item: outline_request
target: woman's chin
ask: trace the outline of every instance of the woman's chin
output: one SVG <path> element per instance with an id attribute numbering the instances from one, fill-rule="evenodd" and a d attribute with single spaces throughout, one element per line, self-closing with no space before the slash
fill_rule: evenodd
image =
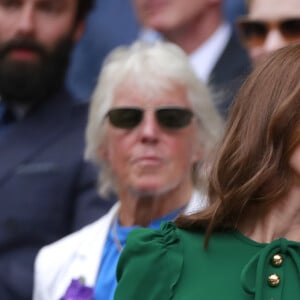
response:
<path id="1" fill-rule="evenodd" d="M 137 186 L 134 188 L 135 192 L 135 194 L 139 197 L 158 197 L 166 193 L 169 189 L 166 185 L 162 185 L 160 181 L 160 183 L 152 183 L 147 182 L 147 184 Z"/>

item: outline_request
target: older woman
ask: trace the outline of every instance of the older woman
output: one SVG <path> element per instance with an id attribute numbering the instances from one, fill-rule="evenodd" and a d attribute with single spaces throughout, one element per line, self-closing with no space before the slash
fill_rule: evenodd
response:
<path id="1" fill-rule="evenodd" d="M 198 209 L 205 205 L 205 199 L 201 193 L 201 188 L 205 187 L 203 180 L 203 163 L 220 134 L 221 120 L 216 112 L 206 87 L 200 83 L 190 67 L 187 57 L 178 47 L 169 43 L 159 42 L 153 45 L 137 43 L 128 48 L 118 48 L 107 58 L 94 93 L 91 106 L 87 131 L 87 142 L 86 157 L 97 163 L 101 169 L 100 185 L 99 192 L 104 194 L 114 191 L 119 201 L 105 217 L 76 233 L 42 249 L 37 258 L 35 268 L 35 281 L 34 300 L 52 299 L 71 299 L 72 293 L 87 293 L 86 299 L 112 299 L 116 284 L 115 273 L 117 261 L 126 241 L 128 233 L 138 226 L 147 226 L 158 230 L 160 222 L 174 219 L 180 212 L 190 211 L 189 204 L 197 206 L 191 209 Z M 84 278 L 86 287 L 81 286 Z"/>
<path id="2" fill-rule="evenodd" d="M 264 300 L 268 299 L 281 300 L 300 299 L 300 100 L 300 83 L 299 79 L 300 61 L 300 44 L 281 49 L 253 72 L 242 87 L 231 112 L 225 136 L 212 167 L 209 183 L 209 199 L 211 203 L 207 209 L 194 215 L 179 217 L 176 227 L 173 223 L 164 224 L 159 232 L 140 228 L 128 238 L 126 247 L 122 254 L 118 268 L 119 283 L 114 300 L 209 299 Z"/>

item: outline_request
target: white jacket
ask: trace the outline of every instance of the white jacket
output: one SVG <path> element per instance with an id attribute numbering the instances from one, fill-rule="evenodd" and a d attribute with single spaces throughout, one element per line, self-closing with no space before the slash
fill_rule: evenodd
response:
<path id="1" fill-rule="evenodd" d="M 82 276 L 85 280 L 85 285 L 92 287 L 95 285 L 101 261 L 102 253 L 110 227 L 118 211 L 119 205 L 118 203 L 111 208 L 109 212 L 97 221 L 70 235 L 56 242 L 44 247 L 38 254 L 35 263 L 33 300 L 59 300 L 65 293 L 70 284 L 72 279 L 78 279 Z"/>
<path id="2" fill-rule="evenodd" d="M 38 254 L 35 263 L 33 300 L 59 300 L 65 293 L 70 284 L 72 279 L 78 279 L 82 276 L 85 280 L 85 286 L 94 287 L 97 279 L 98 272 L 101 262 L 102 254 L 111 225 L 117 215 L 119 208 L 119 202 L 112 207 L 108 213 L 97 221 L 70 235 L 56 242 L 42 248 Z M 207 203 L 205 197 L 197 192 L 194 192 L 189 204 L 185 210 L 185 214 L 190 214 L 204 208 Z"/>

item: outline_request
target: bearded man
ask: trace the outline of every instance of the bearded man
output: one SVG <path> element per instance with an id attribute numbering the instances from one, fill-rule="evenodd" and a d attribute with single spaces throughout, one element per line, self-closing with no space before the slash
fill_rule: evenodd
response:
<path id="1" fill-rule="evenodd" d="M 87 106 L 75 101 L 63 87 L 65 73 L 73 46 L 83 32 L 85 16 L 93 4 L 93 0 L 0 0 L 0 167 L 0 299 L 11 300 L 32 299 L 32 290 L 33 264 L 37 251 L 44 245 L 52 242 L 98 218 L 105 212 L 110 204 L 97 196 L 95 185 L 95 173 L 91 166 L 83 161 L 82 156 L 84 145 L 84 129 L 86 120 Z"/>

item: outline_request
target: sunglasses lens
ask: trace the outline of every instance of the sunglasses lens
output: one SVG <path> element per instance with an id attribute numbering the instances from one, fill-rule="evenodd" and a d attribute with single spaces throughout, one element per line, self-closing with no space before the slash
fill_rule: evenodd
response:
<path id="1" fill-rule="evenodd" d="M 286 40 L 291 41 L 295 41 L 299 39 L 300 39 L 300 19 L 290 19 L 283 21 L 280 25 L 280 29 L 282 34 L 285 38 Z"/>
<path id="2" fill-rule="evenodd" d="M 171 129 L 179 129 L 184 127 L 190 124 L 193 114 L 189 109 L 179 108 L 161 108 L 156 111 L 157 120 L 161 126 Z"/>
<path id="3" fill-rule="evenodd" d="M 116 127 L 118 128 L 127 129 L 131 129 L 138 125 L 141 121 L 143 116 L 143 111 L 139 109 L 133 108 L 116 108 L 110 110 L 107 115 L 111 124 Z"/>
<path id="4" fill-rule="evenodd" d="M 268 30 L 267 26 L 263 22 L 247 20 L 242 20 L 238 22 L 238 27 L 239 33 L 243 42 L 244 42 L 245 46 L 249 47 L 253 47 L 262 45 L 264 43 Z"/>

